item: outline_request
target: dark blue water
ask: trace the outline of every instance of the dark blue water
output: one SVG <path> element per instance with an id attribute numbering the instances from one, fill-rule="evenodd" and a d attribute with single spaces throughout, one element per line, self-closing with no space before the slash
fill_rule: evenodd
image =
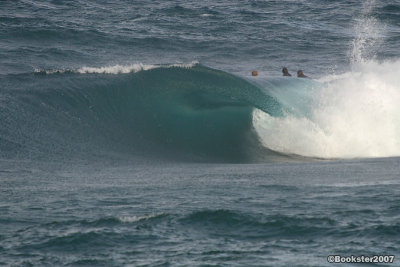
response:
<path id="1" fill-rule="evenodd" d="M 316 1 L 0 1 L 0 265 L 15 266 L 333 266 L 327 260 L 327 255 L 395 255 L 394 263 L 371 266 L 397 266 L 400 246 L 400 168 L 400 75 L 399 71 L 400 1 Z M 287 66 L 293 77 L 282 77 L 281 68 Z M 295 78 L 299 68 L 312 79 Z M 258 70 L 257 78 L 250 75 L 252 70 Z"/>

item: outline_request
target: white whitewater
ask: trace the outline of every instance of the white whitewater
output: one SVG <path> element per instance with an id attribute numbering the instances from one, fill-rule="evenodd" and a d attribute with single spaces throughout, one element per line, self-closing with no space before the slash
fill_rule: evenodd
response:
<path id="1" fill-rule="evenodd" d="M 361 18 L 356 20 L 355 31 L 356 37 L 352 44 L 352 49 L 350 54 L 351 71 L 340 75 L 329 75 L 320 79 L 321 87 L 308 91 L 313 93 L 309 115 L 294 114 L 290 113 L 281 118 L 272 117 L 259 110 L 254 111 L 253 118 L 253 124 L 264 146 L 276 151 L 312 157 L 327 158 L 387 157 L 392 156 L 400 156 L 400 60 L 381 62 L 375 59 L 373 50 L 381 40 L 383 27 L 372 17 L 368 16 L 375 2 L 369 1 L 365 3 Z"/>

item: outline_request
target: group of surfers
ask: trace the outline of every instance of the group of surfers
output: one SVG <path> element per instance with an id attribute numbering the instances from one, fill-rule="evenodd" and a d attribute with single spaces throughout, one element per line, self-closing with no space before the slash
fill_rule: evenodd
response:
<path id="1" fill-rule="evenodd" d="M 288 77 L 292 76 L 289 72 L 287 68 L 285 67 L 284 66 L 282 70 L 283 76 L 288 76 Z M 297 73 L 297 77 L 302 78 L 308 78 L 308 76 L 304 75 L 303 71 L 302 70 L 298 70 Z M 253 76 L 258 76 L 258 74 L 257 70 L 253 70 L 251 74 Z"/>

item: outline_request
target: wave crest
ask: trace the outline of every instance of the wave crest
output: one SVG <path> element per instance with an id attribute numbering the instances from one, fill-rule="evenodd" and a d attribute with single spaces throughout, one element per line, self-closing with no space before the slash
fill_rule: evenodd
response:
<path id="1" fill-rule="evenodd" d="M 53 69 L 47 70 L 35 69 L 34 71 L 35 73 L 50 74 L 70 73 L 91 74 L 122 74 L 135 73 L 141 71 L 145 71 L 158 68 L 170 68 L 174 67 L 181 68 L 191 68 L 200 63 L 196 62 L 198 61 L 194 61 L 190 63 L 180 63 L 159 65 L 155 64 L 144 64 L 140 63 L 127 65 L 117 65 L 98 67 L 90 67 L 84 66 L 80 68 L 76 69 Z"/>

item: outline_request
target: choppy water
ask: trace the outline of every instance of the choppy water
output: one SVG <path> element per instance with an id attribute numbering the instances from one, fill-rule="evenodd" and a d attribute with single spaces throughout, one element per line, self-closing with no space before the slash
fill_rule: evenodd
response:
<path id="1" fill-rule="evenodd" d="M 29 1 L 0 1 L 0 264 L 15 266 L 122 266 L 330 266 L 325 257 L 331 254 L 356 255 L 398 254 L 400 230 L 399 222 L 400 88 L 399 67 L 400 1 L 316 1 Z M 280 76 L 283 65 L 294 75 L 300 68 L 313 79 L 288 78 Z M 250 71 L 258 69 L 259 77 L 250 77 Z"/>
<path id="2" fill-rule="evenodd" d="M 400 187 L 398 181 L 399 159 L 320 163 L 292 163 L 241 165 L 199 164 L 136 166 L 130 164 L 114 166 L 108 164 L 72 165 L 43 163 L 21 166 L 3 162 L 1 166 L 7 166 L 7 172 L 2 172 L 1 205 L 1 263 L 15 265 L 119 266 L 123 265 L 140 266 L 330 266 L 325 259 L 330 254 L 355 255 L 398 254 L 399 238 Z"/>

